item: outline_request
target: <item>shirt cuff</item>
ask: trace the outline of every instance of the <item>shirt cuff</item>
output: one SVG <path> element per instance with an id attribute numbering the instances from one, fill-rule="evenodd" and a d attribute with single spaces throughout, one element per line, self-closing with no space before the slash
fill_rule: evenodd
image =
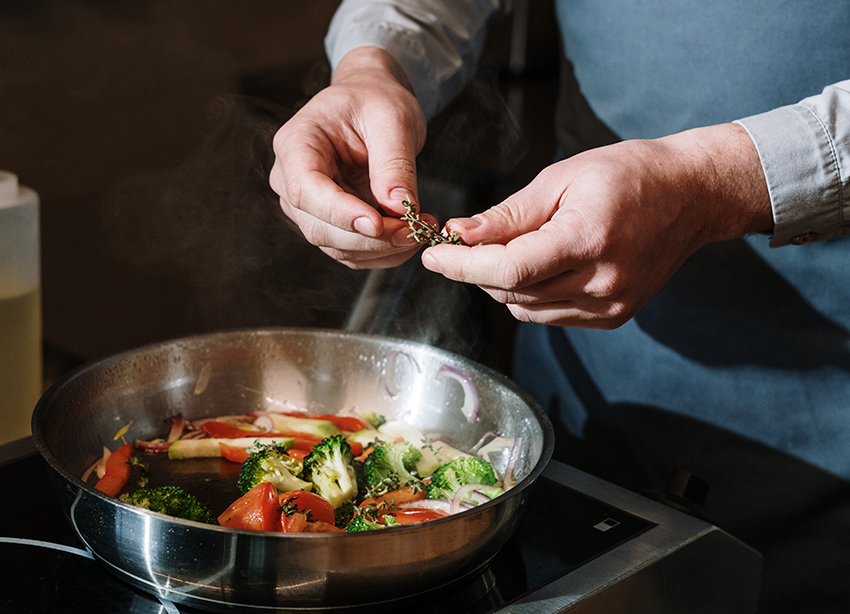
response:
<path id="1" fill-rule="evenodd" d="M 850 185 L 848 181 L 850 170 L 850 80 L 826 88 L 822 94 L 804 100 L 797 104 L 779 108 L 765 113 L 738 120 L 753 140 L 759 154 L 769 191 L 775 226 L 769 246 L 774 247 L 831 239 L 849 232 L 846 223 L 850 218 Z"/>
<path id="2" fill-rule="evenodd" d="M 499 0 L 469 0 L 457 3 L 428 2 L 424 3 L 384 2 L 375 4 L 348 0 L 343 3 L 335 14 L 325 40 L 325 48 L 331 65 L 334 69 L 346 54 L 357 47 L 372 46 L 383 49 L 392 55 L 404 70 L 414 89 L 415 94 L 428 120 L 444 108 L 463 87 L 471 74 L 485 38 L 487 21 L 498 11 Z"/>

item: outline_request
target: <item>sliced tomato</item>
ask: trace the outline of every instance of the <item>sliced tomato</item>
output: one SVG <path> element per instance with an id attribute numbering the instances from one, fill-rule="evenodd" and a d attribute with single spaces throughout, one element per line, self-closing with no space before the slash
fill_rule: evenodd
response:
<path id="1" fill-rule="evenodd" d="M 381 516 L 392 516 L 400 524 L 409 524 L 437 519 L 446 516 L 444 512 L 428 509 L 408 508 L 390 511 Z"/>
<path id="2" fill-rule="evenodd" d="M 303 532 L 317 533 L 321 533 L 344 532 L 344 529 L 339 528 L 332 524 L 320 521 L 314 522 L 307 522 L 306 526 Z"/>
<path id="3" fill-rule="evenodd" d="M 280 520 L 280 530 L 283 532 L 290 532 L 297 533 L 304 532 L 308 524 L 307 516 L 303 513 L 294 513 L 288 516 L 282 513 Z"/>
<path id="4" fill-rule="evenodd" d="M 222 452 L 222 455 L 228 460 L 240 464 L 244 462 L 250 455 L 246 448 L 237 446 L 233 446 L 219 441 L 219 446 Z"/>
<path id="5" fill-rule="evenodd" d="M 358 506 L 362 508 L 374 507 L 382 503 L 385 503 L 397 505 L 412 501 L 422 500 L 426 498 L 426 494 L 425 489 L 410 485 L 387 493 L 380 496 L 366 499 Z"/>
<path id="6" fill-rule="evenodd" d="M 277 529 L 280 522 L 280 516 L 277 492 L 274 486 L 268 482 L 262 482 L 238 499 L 218 517 L 219 524 L 226 527 L 256 530 L 273 531 Z"/>
<path id="7" fill-rule="evenodd" d="M 129 479 L 130 475 L 130 467 L 129 463 L 133 450 L 132 444 L 127 443 L 121 446 L 110 454 L 105 463 L 105 471 L 103 477 L 95 484 L 95 489 L 113 497 L 118 495 L 124 487 Z"/>
<path id="8" fill-rule="evenodd" d="M 306 491 L 297 490 L 284 493 L 279 496 L 279 503 L 282 507 L 285 503 L 293 504 L 299 512 L 305 513 L 310 511 L 310 521 L 319 521 L 334 524 L 335 519 L 333 507 L 330 502 L 318 495 Z"/>

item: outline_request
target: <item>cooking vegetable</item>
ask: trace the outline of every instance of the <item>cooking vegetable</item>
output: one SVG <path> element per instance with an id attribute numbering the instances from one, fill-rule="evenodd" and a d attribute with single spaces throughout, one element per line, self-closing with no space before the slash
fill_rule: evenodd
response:
<path id="1" fill-rule="evenodd" d="M 412 425 L 402 421 L 389 421 L 380 427 L 375 440 L 381 443 L 394 441 L 402 439 L 417 446 L 422 455 L 416 463 L 416 473 L 421 479 L 430 475 L 445 463 L 456 458 L 469 455 L 446 443 L 424 435 L 419 429 Z M 361 441 L 365 438 L 366 434 L 355 433 L 351 437 Z"/>
<path id="2" fill-rule="evenodd" d="M 377 446 L 364 461 L 364 471 L 369 490 L 371 496 L 379 495 L 419 481 L 411 472 L 416 469 L 416 463 L 422 455 L 418 448 L 408 441 L 403 441 L 396 443 L 389 443 Z"/>
<path id="3" fill-rule="evenodd" d="M 244 495 L 260 483 L 267 482 L 272 484 L 278 492 L 287 492 L 295 490 L 312 490 L 312 485 L 300 477 L 302 473 L 304 463 L 288 455 L 288 446 L 284 444 L 255 442 L 250 450 L 250 457 L 243 463 L 237 483 L 238 488 Z"/>
<path id="4" fill-rule="evenodd" d="M 327 414 L 310 415 L 306 415 L 296 412 L 282 412 L 280 415 L 305 419 L 326 421 L 334 424 L 340 431 L 349 432 L 349 433 L 368 428 L 368 425 L 362 420 L 353 416 L 347 416 Z M 330 435 L 335 433 L 327 433 Z"/>
<path id="5" fill-rule="evenodd" d="M 386 525 L 387 519 L 392 518 L 395 523 L 401 525 L 418 523 L 433 520 L 447 516 L 447 513 L 431 509 L 421 509 L 412 507 L 407 509 L 397 509 L 387 513 L 382 516 Z"/>
<path id="6" fill-rule="evenodd" d="M 274 531 L 280 523 L 280 512 L 277 492 L 272 484 L 267 481 L 259 484 L 228 507 L 218 518 L 218 523 L 222 526 L 233 528 L 269 531 Z"/>
<path id="7" fill-rule="evenodd" d="M 305 435 L 309 435 L 315 438 L 319 441 L 325 438 L 340 434 L 341 430 L 330 420 L 295 416 L 282 413 L 270 413 L 274 424 L 274 432 L 287 436 Z"/>
<path id="8" fill-rule="evenodd" d="M 327 500 L 313 493 L 309 492 L 296 490 L 285 493 L 279 496 L 279 501 L 282 509 L 281 514 L 291 515 L 296 512 L 305 515 L 308 521 L 316 522 L 319 521 L 334 524 L 335 520 L 333 508 Z"/>
<path id="9" fill-rule="evenodd" d="M 387 422 L 385 417 L 374 412 L 365 412 L 361 414 L 364 421 L 368 423 L 368 426 L 373 429 L 377 429 Z"/>
<path id="10" fill-rule="evenodd" d="M 422 482 L 417 482 L 381 495 L 368 498 L 361 502 L 359 506 L 360 508 L 376 507 L 382 504 L 389 504 L 397 506 L 407 502 L 419 501 L 426 498 L 426 485 Z"/>
<path id="11" fill-rule="evenodd" d="M 129 494 L 123 495 L 119 498 L 126 503 L 156 512 L 184 519 L 210 524 L 218 524 L 216 518 L 206 505 L 202 504 L 196 497 L 177 486 L 159 486 L 150 488 L 141 488 Z"/>
<path id="12" fill-rule="evenodd" d="M 243 437 L 235 439 L 227 438 L 212 438 L 184 439 L 174 441 L 168 450 L 169 459 L 176 460 L 192 458 L 210 458 L 223 456 L 222 444 L 234 448 L 248 449 L 258 442 L 264 442 L 270 444 L 277 444 L 291 447 L 294 443 L 293 438 L 277 437 L 273 438 L 263 437 Z"/>
<path id="13" fill-rule="evenodd" d="M 241 465 L 237 484 L 242 496 L 217 518 L 223 526 L 289 532 L 318 532 L 359 531 L 432 520 L 473 507 L 501 494 L 513 484 L 513 468 L 517 458 L 520 439 L 505 439 L 491 431 L 481 438 L 473 449 L 478 458 L 450 445 L 445 435 L 424 435 L 417 427 L 402 421 L 388 421 L 373 415 L 368 422 L 353 416 L 309 415 L 300 411 L 284 413 L 256 412 L 186 421 L 179 416 L 172 420 L 168 453 L 169 459 L 185 459 L 222 456 Z M 210 511 L 198 510 L 195 516 L 186 511 L 203 505 L 175 485 L 151 489 L 143 488 L 122 497 L 126 502 L 162 513 L 203 522 L 217 522 Z M 116 494 L 126 487 L 131 464 L 139 464 L 129 444 L 111 453 L 105 447 L 100 487 Z M 154 440 L 139 447 L 150 453 L 161 451 L 160 440 Z M 280 428 L 293 429 L 292 436 L 282 436 Z M 238 437 L 215 437 L 211 434 L 249 435 Z M 334 433 L 320 439 L 321 432 Z"/>
<path id="14" fill-rule="evenodd" d="M 447 498 L 452 499 L 458 490 L 466 484 L 474 483 L 490 486 L 495 485 L 497 480 L 494 470 L 491 464 L 477 457 L 461 457 L 445 464 L 432 475 L 427 490 L 427 499 Z"/>
<path id="15" fill-rule="evenodd" d="M 358 494 L 358 486 L 354 464 L 356 460 L 349 444 L 341 434 L 323 439 L 304 460 L 304 479 L 311 481 L 315 492 L 329 501 L 335 510 L 345 503 L 353 501 Z"/>
<path id="16" fill-rule="evenodd" d="M 133 453 L 133 445 L 128 443 L 121 446 L 110 454 L 105 463 L 105 473 L 95 485 L 95 489 L 111 496 L 117 496 L 125 486 L 130 476 L 130 460 Z"/>
<path id="17" fill-rule="evenodd" d="M 364 515 L 356 515 L 347 526 L 345 530 L 348 532 L 355 532 L 366 531 L 385 528 L 385 526 L 374 520 L 368 518 Z"/>

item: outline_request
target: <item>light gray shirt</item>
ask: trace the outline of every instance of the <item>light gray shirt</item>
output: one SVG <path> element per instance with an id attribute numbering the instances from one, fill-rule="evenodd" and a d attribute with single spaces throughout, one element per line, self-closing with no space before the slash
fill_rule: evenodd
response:
<path id="1" fill-rule="evenodd" d="M 787 106 L 737 119 L 754 141 L 761 159 L 770 195 L 775 225 L 770 243 L 772 247 L 832 239 L 850 232 L 850 79 L 826 86 L 822 93 Z M 390 52 L 405 70 L 426 116 L 430 118 L 447 105 L 468 80 L 481 51 L 490 19 L 500 10 L 500 0 L 344 0 L 335 15 L 325 41 L 330 63 L 335 67 L 346 53 L 359 46 L 375 46 Z"/>

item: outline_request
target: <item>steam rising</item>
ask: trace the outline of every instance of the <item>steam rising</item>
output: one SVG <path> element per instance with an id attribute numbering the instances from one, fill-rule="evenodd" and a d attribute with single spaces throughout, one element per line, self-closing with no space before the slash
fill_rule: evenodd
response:
<path id="1" fill-rule="evenodd" d="M 116 249 L 130 262 L 151 273 L 172 276 L 191 289 L 193 299 L 187 324 L 193 332 L 251 326 L 350 326 L 352 311 L 362 307 L 357 330 L 421 341 L 475 358 L 486 316 L 481 315 L 481 301 L 493 306 L 479 289 L 447 280 L 424 269 L 416 256 L 397 270 L 377 272 L 353 271 L 337 263 L 309 244 L 281 211 L 277 196 L 267 183 L 274 156 L 271 145 L 274 133 L 290 115 L 269 102 L 236 96 L 216 98 L 209 108 L 212 129 L 198 149 L 176 169 L 140 174 L 121 183 L 107 200 L 103 220 Z M 518 125 L 491 82 L 480 79 L 430 127 L 429 143 L 420 157 L 420 205 L 443 222 L 450 217 L 471 215 L 500 201 L 499 180 L 524 156 L 526 146 Z M 468 164 L 485 150 L 488 170 Z"/>
<path id="2" fill-rule="evenodd" d="M 274 159 L 271 145 L 273 136 L 287 115 L 271 103 L 235 96 L 215 99 L 208 110 L 213 128 L 196 151 L 176 169 L 137 175 L 121 183 L 106 202 L 103 220 L 116 249 L 129 261 L 146 271 L 175 277 L 192 289 L 194 304 L 190 306 L 190 326 L 202 330 L 248 326 L 277 325 L 338 326 L 343 319 L 366 273 L 348 270 L 309 244 L 280 210 L 277 196 L 268 185 L 268 174 Z"/>

